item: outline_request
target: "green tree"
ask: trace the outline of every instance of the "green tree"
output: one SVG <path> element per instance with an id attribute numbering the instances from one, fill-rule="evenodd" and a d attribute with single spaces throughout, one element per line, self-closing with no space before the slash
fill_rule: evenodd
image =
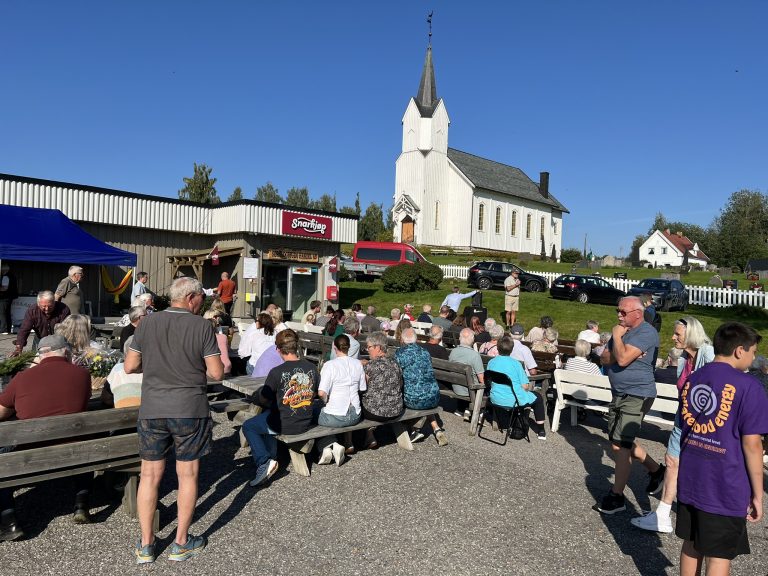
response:
<path id="1" fill-rule="evenodd" d="M 372 202 L 368 207 L 358 223 L 358 240 L 377 240 L 380 234 L 386 231 L 384 226 L 382 204 L 376 204 Z"/>
<path id="2" fill-rule="evenodd" d="M 582 259 L 582 251 L 577 248 L 566 248 L 561 250 L 561 257 L 560 255 L 561 262 L 568 263 L 574 263 Z"/>
<path id="3" fill-rule="evenodd" d="M 355 204 L 354 206 L 356 215 L 359 216 L 361 215 L 360 194 L 358 191 L 356 194 Z"/>
<path id="4" fill-rule="evenodd" d="M 308 189 L 305 187 L 300 188 L 292 187 L 287 191 L 285 203 L 290 206 L 302 208 L 310 208 L 312 205 L 309 195 Z"/>
<path id="5" fill-rule="evenodd" d="M 258 201 L 282 204 L 283 200 L 279 193 L 277 188 L 272 183 L 268 181 L 265 185 L 258 187 L 256 192 L 255 199 Z"/>
<path id="6" fill-rule="evenodd" d="M 359 216 L 357 210 L 353 207 L 348 206 L 344 206 L 338 211 L 343 214 Z"/>
<path id="7" fill-rule="evenodd" d="M 648 236 L 640 234 L 635 236 L 630 251 L 630 260 L 633 265 L 638 265 L 641 259 L 640 258 L 639 250 L 641 245 L 646 241 L 647 237 Z"/>
<path id="8" fill-rule="evenodd" d="M 220 199 L 217 194 L 215 186 L 216 178 L 211 178 L 212 169 L 205 164 L 200 164 L 194 163 L 194 175 L 190 178 L 182 178 L 186 186 L 178 191 L 179 199 L 205 204 L 215 204 L 220 203 Z"/>
<path id="9" fill-rule="evenodd" d="M 715 220 L 712 227 L 717 239 L 714 256 L 719 264 L 744 268 L 748 260 L 755 258 L 763 258 L 768 257 L 768 196 L 756 190 L 749 190 L 743 189 L 732 194 L 727 203 Z"/>
<path id="10" fill-rule="evenodd" d="M 336 198 L 335 194 L 331 196 L 327 194 L 323 194 L 318 200 L 312 202 L 312 206 L 310 207 L 320 210 L 335 212 L 337 211 L 336 202 Z"/>
<path id="11" fill-rule="evenodd" d="M 227 201 L 229 202 L 242 200 L 243 196 L 241 187 L 237 186 L 233 191 L 229 197 Z"/>

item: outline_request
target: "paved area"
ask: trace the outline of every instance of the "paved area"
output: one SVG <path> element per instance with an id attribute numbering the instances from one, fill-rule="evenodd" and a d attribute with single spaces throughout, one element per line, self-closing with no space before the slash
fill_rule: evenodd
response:
<path id="1" fill-rule="evenodd" d="M 673 535 L 646 533 L 631 527 L 629 518 L 657 502 L 643 493 L 647 478 L 636 465 L 627 490 L 629 511 L 607 518 L 591 509 L 608 488 L 613 469 L 605 436 L 605 420 L 591 413 L 585 423 L 572 429 L 565 417 L 559 434 L 549 434 L 547 441 L 511 441 L 504 447 L 467 435 L 467 424 L 447 411 L 443 417 L 451 443 L 442 449 L 431 437 L 416 445 L 413 453 L 400 450 L 390 435 L 378 451 L 363 451 L 353 456 L 342 466 L 313 466 L 310 479 L 291 474 L 286 453 L 282 455 L 281 470 L 270 485 L 258 490 L 247 486 L 255 471 L 247 451 L 240 449 L 236 430 L 224 416 L 216 416 L 214 453 L 203 461 L 199 500 L 193 532 L 207 534 L 210 547 L 197 558 L 178 564 L 166 560 L 175 527 L 175 480 L 168 474 L 163 484 L 160 534 L 162 554 L 153 566 L 135 567 L 132 548 L 138 535 L 138 524 L 119 509 L 119 494 L 103 484 L 94 496 L 95 525 L 75 526 L 69 521 L 73 499 L 68 481 L 49 482 L 16 493 L 28 538 L 22 542 L 0 543 L 0 574 L 135 574 L 144 572 L 164 574 L 232 574 L 451 575 L 458 574 L 645 575 L 677 574 L 680 541 Z M 768 532 L 765 522 L 749 528 L 753 555 L 735 560 L 732 574 L 764 576 L 768 573 Z M 643 441 L 654 458 L 662 458 L 668 430 L 650 425 L 643 431 Z M 501 440 L 488 426 L 482 435 Z"/>

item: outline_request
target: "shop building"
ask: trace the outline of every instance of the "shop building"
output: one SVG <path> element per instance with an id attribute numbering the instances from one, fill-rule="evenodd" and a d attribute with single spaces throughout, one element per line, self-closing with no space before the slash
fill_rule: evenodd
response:
<path id="1" fill-rule="evenodd" d="M 296 316 L 304 313 L 314 299 L 336 304 L 338 296 L 336 275 L 341 243 L 354 243 L 357 238 L 357 216 L 247 200 L 209 205 L 85 185 L 0 174 L 0 203 L 18 206 L 58 209 L 87 232 L 102 241 L 137 255 L 136 270 L 150 273 L 149 289 L 158 294 L 166 294 L 174 277 L 184 275 L 198 277 L 206 288 L 216 288 L 222 272 L 228 272 L 238 286 L 239 297 L 232 312 L 237 316 L 248 316 L 272 302 Z M 23 294 L 54 288 L 67 272 L 67 264 L 10 262 Z M 107 316 L 114 312 L 113 297 L 105 291 L 99 266 L 85 265 L 84 289 L 94 315 Z M 116 286 L 130 268 L 111 266 L 105 271 Z M 121 299 L 120 308 L 128 304 L 132 279 Z"/>

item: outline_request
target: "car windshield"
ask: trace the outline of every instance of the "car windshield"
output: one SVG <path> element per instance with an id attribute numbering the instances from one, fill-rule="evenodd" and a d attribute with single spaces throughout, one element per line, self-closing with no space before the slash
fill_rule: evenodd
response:
<path id="1" fill-rule="evenodd" d="M 638 287 L 653 290 L 668 290 L 670 282 L 666 280 L 651 279 L 647 279 L 642 281 L 638 284 Z"/>

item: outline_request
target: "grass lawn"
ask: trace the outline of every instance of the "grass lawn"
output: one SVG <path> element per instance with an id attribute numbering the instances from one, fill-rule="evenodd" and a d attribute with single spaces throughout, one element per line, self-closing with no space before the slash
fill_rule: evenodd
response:
<path id="1" fill-rule="evenodd" d="M 522 292 L 518 320 L 527 330 L 538 324 L 540 316 L 547 315 L 552 317 L 562 338 L 573 339 L 585 326 L 587 320 L 599 321 L 602 330 L 609 331 L 616 322 L 615 306 L 588 304 L 550 298 L 549 293 L 536 293 Z M 342 282 L 340 289 L 340 303 L 343 308 L 348 308 L 354 303 L 360 303 L 364 310 L 367 305 L 375 305 L 379 316 L 389 316 L 389 311 L 396 307 L 402 310 L 405 303 L 414 303 L 417 316 L 423 304 L 431 304 L 435 313 L 453 285 L 452 281 L 443 282 L 439 290 L 399 294 L 383 292 L 381 281 L 370 282 Z M 690 306 L 685 314 L 693 316 L 700 320 L 711 339 L 720 323 L 731 320 L 741 321 L 754 327 L 764 338 L 768 339 L 768 312 L 760 309 L 743 307 L 719 308 Z M 501 289 L 484 291 L 483 303 L 488 309 L 489 315 L 499 321 L 503 321 L 503 293 Z M 671 338 L 674 322 L 683 314 L 676 312 L 662 312 L 661 347 L 662 353 L 672 346 Z M 459 282 L 463 292 L 469 291 L 465 282 Z M 764 344 L 761 353 L 766 349 Z"/>

